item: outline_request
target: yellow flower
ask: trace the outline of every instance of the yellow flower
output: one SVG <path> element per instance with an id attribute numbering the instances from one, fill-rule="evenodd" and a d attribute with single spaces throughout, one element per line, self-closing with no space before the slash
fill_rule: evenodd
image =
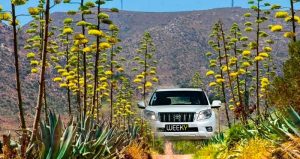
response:
<path id="1" fill-rule="evenodd" d="M 222 75 L 219 74 L 215 75 L 215 78 L 221 78 L 221 76 Z"/>
<path id="2" fill-rule="evenodd" d="M 147 81 L 145 85 L 145 87 L 150 88 L 148 87 L 152 87 L 152 83 Z"/>
<path id="3" fill-rule="evenodd" d="M 74 79 L 74 76 L 70 76 L 70 75 L 66 77 L 66 80 L 70 80 Z"/>
<path id="4" fill-rule="evenodd" d="M 294 16 L 294 21 L 299 23 L 300 21 L 300 17 L 298 16 Z M 286 17 L 285 20 L 287 22 L 291 22 L 292 20 L 292 16 L 288 16 L 290 17 Z"/>
<path id="5" fill-rule="evenodd" d="M 117 69 L 117 71 L 122 72 L 124 72 L 124 69 L 121 67 Z"/>
<path id="6" fill-rule="evenodd" d="M 88 33 L 89 35 L 100 36 L 102 37 L 106 35 L 103 33 L 103 31 L 95 29 L 92 29 L 88 31 Z"/>
<path id="7" fill-rule="evenodd" d="M 155 75 L 157 73 L 153 70 L 152 69 L 149 73 L 152 75 Z"/>
<path id="8" fill-rule="evenodd" d="M 143 79 L 144 77 L 144 75 L 137 75 L 136 78 Z"/>
<path id="9" fill-rule="evenodd" d="M 102 42 L 101 44 L 100 42 L 100 49 L 107 49 L 111 48 L 111 45 L 110 44 L 106 42 Z"/>
<path id="10" fill-rule="evenodd" d="M 141 79 L 137 78 L 136 79 L 135 78 L 133 82 L 136 83 L 140 83 L 141 81 Z"/>
<path id="11" fill-rule="evenodd" d="M 207 72 L 206 75 L 206 76 L 210 76 L 214 74 L 214 71 L 211 70 Z"/>
<path id="12" fill-rule="evenodd" d="M 6 12 L 4 13 L 0 13 L 0 20 L 8 21 L 12 18 L 11 14 L 10 14 Z"/>
<path id="13" fill-rule="evenodd" d="M 238 73 L 234 72 L 232 72 L 231 74 L 230 72 L 230 77 L 234 78 L 237 77 Z"/>
<path id="14" fill-rule="evenodd" d="M 278 18 L 284 18 L 288 17 L 288 12 L 282 11 L 278 11 L 277 13 L 276 11 L 275 17 Z"/>
<path id="15" fill-rule="evenodd" d="M 251 51 L 247 50 L 244 50 L 242 53 L 243 56 L 247 56 L 251 54 Z"/>
<path id="16" fill-rule="evenodd" d="M 246 73 L 246 70 L 241 68 L 240 68 L 238 72 L 240 75 L 241 73 L 241 75 Z"/>
<path id="17" fill-rule="evenodd" d="M 31 7 L 29 7 L 28 10 L 29 14 L 32 15 L 38 15 L 40 11 L 39 8 Z"/>
<path id="18" fill-rule="evenodd" d="M 72 47 L 71 48 L 71 52 L 76 52 L 80 49 L 79 48 L 74 46 Z"/>
<path id="19" fill-rule="evenodd" d="M 112 76 L 113 74 L 113 72 L 111 71 L 107 71 L 106 70 L 105 75 Z"/>
<path id="20" fill-rule="evenodd" d="M 269 85 L 270 81 L 269 83 L 269 79 L 264 77 L 264 78 L 261 79 L 261 83 L 263 88 L 263 84 L 264 86 Z"/>
<path id="21" fill-rule="evenodd" d="M 247 27 L 243 30 L 246 32 L 250 32 L 254 29 L 251 27 Z"/>
<path id="22" fill-rule="evenodd" d="M 272 50 L 272 48 L 270 47 L 265 47 L 262 49 L 266 52 L 271 52 Z"/>
<path id="23" fill-rule="evenodd" d="M 34 58 L 35 56 L 36 55 L 32 52 L 31 52 L 27 54 L 27 58 Z"/>
<path id="24" fill-rule="evenodd" d="M 283 27 L 280 25 L 274 25 L 271 27 L 271 31 L 274 32 L 282 31 Z"/>
<path id="25" fill-rule="evenodd" d="M 37 73 L 38 71 L 38 69 L 36 68 L 32 68 L 31 71 L 31 73 Z"/>
<path id="26" fill-rule="evenodd" d="M 152 79 L 153 82 L 158 82 L 158 78 L 154 77 Z"/>
<path id="27" fill-rule="evenodd" d="M 62 80 L 62 78 L 58 77 L 52 79 L 54 80 L 52 81 L 57 82 L 61 82 Z"/>
<path id="28" fill-rule="evenodd" d="M 234 105 L 229 105 L 229 109 L 231 110 L 234 110 Z"/>
<path id="29" fill-rule="evenodd" d="M 85 47 L 82 51 L 86 53 L 91 52 L 93 50 L 89 47 Z"/>
<path id="30" fill-rule="evenodd" d="M 269 54 L 265 52 L 261 52 L 260 54 L 259 52 L 259 56 L 267 58 L 265 57 L 269 57 Z"/>
<path id="31" fill-rule="evenodd" d="M 225 82 L 225 79 L 221 78 L 220 78 L 216 79 L 217 84 L 218 83 L 222 83 Z"/>
<path id="32" fill-rule="evenodd" d="M 291 38 L 295 37 L 295 33 L 291 32 L 285 32 L 283 36 L 286 38 Z"/>
<path id="33" fill-rule="evenodd" d="M 38 65 L 40 63 L 36 60 L 32 60 L 30 63 L 30 65 Z"/>
<path id="34" fill-rule="evenodd" d="M 67 88 L 69 86 L 65 83 L 63 83 L 59 85 L 61 86 L 59 87 L 63 88 Z"/>
<path id="35" fill-rule="evenodd" d="M 215 86 L 216 84 L 216 82 L 210 82 L 209 85 L 211 87 Z"/>
<path id="36" fill-rule="evenodd" d="M 249 67 L 250 65 L 250 63 L 248 62 L 243 62 L 242 65 L 242 67 Z"/>
<path id="37" fill-rule="evenodd" d="M 255 59 L 255 61 L 262 61 L 264 58 L 261 56 L 256 56 Z"/>
<path id="38" fill-rule="evenodd" d="M 81 40 L 85 38 L 86 37 L 82 34 L 75 34 L 74 39 L 79 40 Z"/>
<path id="39" fill-rule="evenodd" d="M 63 34 L 72 34 L 73 33 L 73 29 L 68 27 L 63 30 Z"/>
<path id="40" fill-rule="evenodd" d="M 225 72 L 229 70 L 231 69 L 226 66 L 222 66 L 222 71 Z"/>
<path id="41" fill-rule="evenodd" d="M 100 79 L 101 83 L 102 81 L 106 81 L 108 79 L 105 77 L 101 77 Z"/>
<path id="42" fill-rule="evenodd" d="M 106 92 L 102 94 L 105 96 L 109 96 L 109 93 Z"/>

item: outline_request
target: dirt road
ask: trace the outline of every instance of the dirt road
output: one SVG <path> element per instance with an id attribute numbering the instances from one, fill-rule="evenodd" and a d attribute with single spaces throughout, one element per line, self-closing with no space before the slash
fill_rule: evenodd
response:
<path id="1" fill-rule="evenodd" d="M 191 159 L 192 157 L 192 155 L 177 155 L 173 153 L 172 143 L 168 141 L 165 144 L 165 152 L 164 150 L 165 154 L 163 155 L 157 155 L 153 156 L 153 159 Z"/>

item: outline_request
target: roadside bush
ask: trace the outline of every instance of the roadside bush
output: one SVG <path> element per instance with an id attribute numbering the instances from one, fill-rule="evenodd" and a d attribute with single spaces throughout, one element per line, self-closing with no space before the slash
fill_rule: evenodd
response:
<path id="1" fill-rule="evenodd" d="M 298 41 L 289 44 L 289 59 L 284 63 L 283 70 L 283 76 L 276 77 L 272 84 L 270 88 L 270 91 L 268 95 L 269 99 L 269 102 L 273 105 L 280 108 L 284 108 L 287 106 L 291 106 L 295 108 L 297 112 L 300 112 L 300 66 L 299 68 L 300 60 L 300 41 Z"/>
<path id="2" fill-rule="evenodd" d="M 193 154 L 200 148 L 204 141 L 187 141 L 181 140 L 183 141 L 179 140 L 181 141 L 173 141 L 173 148 L 176 154 Z"/>

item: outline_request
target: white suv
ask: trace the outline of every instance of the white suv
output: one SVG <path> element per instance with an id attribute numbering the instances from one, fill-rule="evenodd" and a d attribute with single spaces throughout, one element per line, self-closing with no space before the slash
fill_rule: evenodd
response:
<path id="1" fill-rule="evenodd" d="M 183 88 L 179 88 L 175 89 L 159 89 L 155 91 L 151 97 L 148 106 L 143 102 L 138 103 L 139 108 L 144 109 L 143 113 L 145 118 L 150 121 L 154 129 L 156 136 L 168 137 L 172 137 L 186 139 L 207 139 L 213 136 L 215 131 L 216 123 L 216 117 L 214 111 L 212 111 L 212 108 L 219 108 L 221 105 L 221 101 L 213 101 L 212 106 L 210 103 L 205 92 L 201 89 Z"/>

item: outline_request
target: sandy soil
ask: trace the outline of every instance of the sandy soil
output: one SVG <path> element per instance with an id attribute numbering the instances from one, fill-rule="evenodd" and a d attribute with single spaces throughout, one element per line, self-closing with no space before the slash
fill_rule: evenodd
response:
<path id="1" fill-rule="evenodd" d="M 165 145 L 165 151 L 164 149 L 165 154 L 163 155 L 157 155 L 153 156 L 153 159 L 191 159 L 192 157 L 192 155 L 177 155 L 173 153 L 172 143 L 168 141 L 167 141 Z"/>

